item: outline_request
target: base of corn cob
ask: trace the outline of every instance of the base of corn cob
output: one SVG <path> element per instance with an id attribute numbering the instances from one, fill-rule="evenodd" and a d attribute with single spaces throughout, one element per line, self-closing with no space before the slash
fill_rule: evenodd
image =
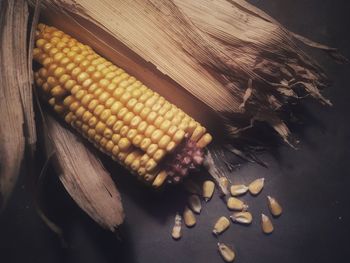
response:
<path id="1" fill-rule="evenodd" d="M 75 39 L 53 27 L 39 24 L 36 34 L 36 46 L 33 53 L 34 60 L 42 66 L 35 74 L 35 80 L 40 89 L 43 100 L 49 104 L 55 112 L 91 142 L 99 149 L 110 156 L 144 181 L 158 187 L 166 181 L 173 182 L 179 182 L 190 170 L 198 167 L 203 161 L 203 149 L 213 139 L 203 126 L 174 105 L 170 103 L 157 93 L 151 90 L 135 78 L 94 52 L 90 47 L 79 42 Z"/>

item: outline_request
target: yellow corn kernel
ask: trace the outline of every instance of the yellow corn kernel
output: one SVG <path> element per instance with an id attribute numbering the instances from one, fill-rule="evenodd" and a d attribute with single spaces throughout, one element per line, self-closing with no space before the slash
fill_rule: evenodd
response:
<path id="1" fill-rule="evenodd" d="M 151 112 L 151 109 L 147 107 L 145 107 L 141 110 L 140 115 L 140 117 L 145 120 L 150 112 Z"/>
<path id="2" fill-rule="evenodd" d="M 138 126 L 142 119 L 140 119 L 142 118 L 138 116 L 134 116 L 131 120 L 130 122 L 130 126 L 133 128 L 136 128 Z"/>
<path id="3" fill-rule="evenodd" d="M 120 119 L 122 119 L 126 113 L 130 112 L 129 111 L 126 107 L 122 107 L 124 108 L 121 108 L 117 114 L 117 117 Z"/>
<path id="4" fill-rule="evenodd" d="M 149 125 L 146 129 L 144 133 L 145 136 L 147 137 L 151 137 L 151 136 L 156 129 L 156 127 L 152 125 Z"/>
<path id="5" fill-rule="evenodd" d="M 142 141 L 144 137 L 141 135 L 139 134 L 135 136 L 132 140 L 133 145 L 137 147 L 139 147 L 141 143 L 141 141 Z"/>
<path id="6" fill-rule="evenodd" d="M 183 130 L 179 130 L 174 134 L 173 138 L 172 138 L 175 143 L 178 143 L 182 141 L 185 135 L 185 132 Z"/>
<path id="7" fill-rule="evenodd" d="M 140 148 L 144 151 L 146 151 L 149 146 L 152 142 L 151 139 L 150 139 L 146 137 L 147 138 L 145 138 L 141 141 Z"/>
<path id="8" fill-rule="evenodd" d="M 89 121 L 91 117 L 93 117 L 92 113 L 88 111 L 85 111 L 83 115 L 82 116 L 82 120 L 84 123 L 88 123 L 88 121 Z"/>
<path id="9" fill-rule="evenodd" d="M 163 149 L 165 149 L 170 142 L 171 141 L 171 137 L 167 135 L 163 135 L 160 139 L 158 143 L 159 147 Z"/>
<path id="10" fill-rule="evenodd" d="M 133 110 L 136 114 L 138 114 L 143 110 L 144 106 L 142 103 L 136 103 Z"/>
<path id="11" fill-rule="evenodd" d="M 147 117 L 146 119 L 148 123 L 154 123 L 155 120 L 158 116 L 156 112 L 150 112 Z"/>
<path id="12" fill-rule="evenodd" d="M 156 177 L 152 184 L 153 187 L 158 188 L 164 183 L 168 175 L 167 174 L 165 171 L 163 171 L 159 173 Z"/>
<path id="13" fill-rule="evenodd" d="M 156 150 L 152 157 L 156 162 L 158 162 L 165 156 L 166 152 L 166 151 L 162 149 L 157 149 L 159 150 Z"/>
<path id="14" fill-rule="evenodd" d="M 106 126 L 103 122 L 99 121 L 96 125 L 95 128 L 97 133 L 102 134 L 103 134 L 103 133 L 106 128 Z"/>
<path id="15" fill-rule="evenodd" d="M 191 138 L 193 141 L 197 141 L 205 134 L 206 130 L 205 128 L 199 125 L 199 126 L 196 127 L 191 136 Z"/>
<path id="16" fill-rule="evenodd" d="M 113 132 L 118 133 L 119 133 L 120 130 L 123 126 L 124 125 L 122 121 L 118 120 L 119 121 L 116 121 L 112 128 Z"/>
<path id="17" fill-rule="evenodd" d="M 101 112 L 100 116 L 100 120 L 104 122 L 111 116 L 111 110 L 109 109 L 105 109 Z"/>
<path id="18" fill-rule="evenodd" d="M 176 143 L 172 141 L 167 145 L 166 150 L 167 152 L 171 152 L 175 149 L 176 145 Z"/>
<path id="19" fill-rule="evenodd" d="M 117 119 L 118 118 L 114 115 L 111 115 L 106 121 L 106 125 L 110 128 L 112 128 L 115 123 L 116 123 Z"/>
<path id="20" fill-rule="evenodd" d="M 152 156 L 158 148 L 158 145 L 156 144 L 150 144 L 147 149 L 146 152 L 148 155 Z"/>
<path id="21" fill-rule="evenodd" d="M 140 167 L 140 157 L 139 159 L 138 157 L 134 159 L 130 166 L 131 169 L 135 171 L 137 171 Z"/>
<path id="22" fill-rule="evenodd" d="M 105 128 L 103 132 L 103 136 L 108 139 L 112 139 L 111 138 L 113 134 L 113 131 L 111 129 L 107 128 Z"/>
<path id="23" fill-rule="evenodd" d="M 146 174 L 146 170 L 145 167 L 140 167 L 137 172 L 139 176 L 142 176 Z"/>
<path id="24" fill-rule="evenodd" d="M 196 145 L 200 148 L 203 148 L 207 146 L 212 140 L 212 136 L 208 133 L 206 133 L 206 134 L 202 136 L 199 140 Z"/>
<path id="25" fill-rule="evenodd" d="M 139 132 L 140 133 L 144 133 L 148 126 L 148 123 L 144 121 L 141 121 L 138 126 L 137 129 Z"/>
<path id="26" fill-rule="evenodd" d="M 119 144 L 118 143 L 121 137 L 119 134 L 113 134 L 111 140 L 112 138 L 112 142 L 115 144 Z"/>
<path id="27" fill-rule="evenodd" d="M 120 134 L 121 136 L 126 137 L 127 134 L 129 130 L 129 127 L 126 125 L 124 125 L 120 130 Z"/>
<path id="28" fill-rule="evenodd" d="M 167 132 L 171 126 L 171 122 L 168 120 L 163 120 L 165 121 L 161 124 L 160 129 L 165 132 Z"/>
<path id="29" fill-rule="evenodd" d="M 140 163 L 141 165 L 145 165 L 149 160 L 150 159 L 149 155 L 145 154 L 140 158 Z"/>
<path id="30" fill-rule="evenodd" d="M 114 115 L 116 115 L 122 107 L 122 104 L 118 101 L 116 101 L 111 107 L 111 113 Z"/>
<path id="31" fill-rule="evenodd" d="M 66 93 L 66 91 L 62 88 L 60 86 L 56 86 L 50 90 L 50 94 L 54 97 L 63 97 Z"/>
<path id="32" fill-rule="evenodd" d="M 126 138 L 121 138 L 118 143 L 118 146 L 121 151 L 125 151 L 128 150 L 131 145 L 131 142 Z"/>
<path id="33" fill-rule="evenodd" d="M 76 117 L 80 119 L 81 119 L 83 115 L 86 111 L 84 107 L 80 106 L 75 113 Z"/>
<path id="34" fill-rule="evenodd" d="M 131 164 L 136 158 L 139 154 L 139 152 L 138 151 L 134 151 L 130 153 L 129 153 L 124 161 L 125 165 L 130 166 Z"/>
<path id="35" fill-rule="evenodd" d="M 154 131 L 151 136 L 151 139 L 153 143 L 158 143 L 163 135 L 164 133 L 160 130 L 158 129 Z"/>
<path id="36" fill-rule="evenodd" d="M 120 151 L 118 146 L 116 144 L 112 149 L 112 153 L 115 157 L 116 156 L 118 155 Z"/>
<path id="37" fill-rule="evenodd" d="M 178 130 L 179 129 L 175 126 L 172 126 L 168 129 L 167 134 L 172 137 L 172 136 L 176 135 L 175 134 Z M 180 131 L 178 136 L 182 134 L 181 133 Z"/>
<path id="38" fill-rule="evenodd" d="M 137 134 L 137 130 L 135 129 L 130 129 L 127 134 L 127 138 L 132 141 L 133 139 Z"/>
<path id="39" fill-rule="evenodd" d="M 145 167 L 147 172 L 149 172 L 153 170 L 157 165 L 157 164 L 154 159 L 149 159 L 147 162 Z"/>

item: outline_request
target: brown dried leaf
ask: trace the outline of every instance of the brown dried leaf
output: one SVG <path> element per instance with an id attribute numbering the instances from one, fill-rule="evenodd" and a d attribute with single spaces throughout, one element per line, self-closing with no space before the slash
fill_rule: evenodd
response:
<path id="1" fill-rule="evenodd" d="M 21 0 L 14 1 L 2 1 L 0 8 L 0 76 L 1 81 L 0 86 L 0 118 L 1 122 L 0 129 L 0 210 L 3 208 L 16 182 L 20 168 L 24 153 L 25 143 L 23 132 L 24 117 L 19 88 L 26 88 L 28 83 L 22 83 L 28 79 L 24 75 L 28 72 L 27 63 L 19 64 L 18 63 L 27 59 L 25 52 L 18 51 L 23 45 L 25 41 L 23 35 L 19 37 L 18 32 L 23 32 L 27 25 L 28 12 L 26 4 Z"/>
<path id="2" fill-rule="evenodd" d="M 68 192 L 77 204 L 92 218 L 103 227 L 112 231 L 124 221 L 124 214 L 120 195 L 114 183 L 109 174 L 104 168 L 101 163 L 89 149 L 71 132 L 62 126 L 51 117 L 49 115 L 45 115 L 47 133 L 49 141 L 45 142 L 49 155 L 54 149 L 54 154 L 53 159 L 55 167 L 59 174 L 59 178 Z"/>
<path id="3" fill-rule="evenodd" d="M 71 29 L 77 31 L 84 29 L 91 32 L 104 31 L 108 37 L 97 40 L 103 42 L 107 39 L 110 46 L 116 43 L 127 47 L 146 61 L 156 66 L 159 71 L 170 77 L 195 97 L 206 104 L 210 108 L 223 115 L 239 131 L 238 119 L 267 121 L 287 142 L 290 132 L 278 115 L 278 109 L 290 98 L 294 99 L 309 94 L 323 103 L 330 105 L 329 101 L 320 94 L 319 88 L 326 86 L 326 78 L 320 67 L 297 46 L 296 41 L 300 40 L 309 45 L 328 51 L 334 52 L 335 50 L 313 42 L 288 31 L 281 25 L 262 11 L 243 0 L 199 0 L 189 1 L 185 0 L 159 1 L 148 0 L 122 1 L 105 0 L 101 1 L 75 0 L 45 0 L 48 7 L 72 16 L 82 28 Z M 65 23 L 53 17 L 60 17 L 51 15 L 53 24 L 59 27 Z M 246 85 L 251 78 L 253 82 L 252 88 L 246 94 Z M 304 94 L 295 94 L 296 87 L 301 87 Z M 240 107 L 245 101 L 245 94 L 249 99 L 245 104 L 245 112 Z M 79 38 L 84 38 L 84 34 L 80 33 Z M 102 46 L 94 41 L 93 45 Z M 164 89 L 162 95 L 168 92 Z M 63 30 L 70 32 L 67 27 Z M 284 92 L 280 93 L 282 87 Z"/>

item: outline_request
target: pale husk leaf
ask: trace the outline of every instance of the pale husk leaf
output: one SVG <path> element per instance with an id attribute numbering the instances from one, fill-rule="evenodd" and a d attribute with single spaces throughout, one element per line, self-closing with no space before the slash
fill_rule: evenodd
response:
<path id="1" fill-rule="evenodd" d="M 20 61 L 25 62 L 27 58 L 25 52 L 16 50 L 24 46 L 25 39 L 18 36 L 17 32 L 25 29 L 27 25 L 28 12 L 27 7 L 21 0 L 15 1 L 2 1 L 0 8 L 0 76 L 1 80 L 0 87 L 0 118 L 1 122 L 0 129 L 0 210 L 3 208 L 16 182 L 24 154 L 25 142 L 23 131 L 24 118 L 20 91 L 19 87 L 23 89 L 27 88 L 27 82 L 23 83 L 22 78 L 22 74 L 26 74 L 27 70 L 27 63 L 18 64 Z"/>
<path id="2" fill-rule="evenodd" d="M 325 75 L 315 62 L 302 52 L 295 42 L 295 38 L 315 47 L 331 52 L 335 49 L 320 45 L 287 30 L 276 21 L 260 10 L 243 0 L 202 0 L 188 1 L 184 0 L 162 1 L 143 0 L 127 1 L 104 0 L 100 1 L 76 0 L 46 0 L 45 3 L 48 8 L 71 15 L 83 27 L 93 32 L 92 26 L 81 21 L 81 17 L 92 23 L 144 59 L 156 66 L 158 70 L 169 77 L 205 104 L 225 118 L 229 131 L 233 134 L 252 126 L 253 120 L 267 121 L 287 142 L 290 132 L 277 113 L 289 100 L 307 96 L 311 96 L 326 104 L 331 105 L 320 93 L 318 89 L 326 86 L 327 82 Z M 98 41 L 104 42 L 105 38 Z"/>
<path id="3" fill-rule="evenodd" d="M 49 115 L 45 115 L 45 127 L 47 134 L 46 146 L 49 156 L 54 150 L 53 161 L 54 165 L 59 175 L 59 178 L 68 192 L 77 204 L 93 219 L 104 228 L 114 231 L 124 220 L 124 213 L 120 195 L 114 183 L 109 174 L 104 168 L 100 161 L 95 156 L 82 142 L 79 138 L 70 131 L 65 128 Z"/>

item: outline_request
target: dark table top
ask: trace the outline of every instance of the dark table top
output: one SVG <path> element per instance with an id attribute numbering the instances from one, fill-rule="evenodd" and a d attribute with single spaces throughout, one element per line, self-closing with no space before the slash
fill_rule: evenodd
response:
<path id="1" fill-rule="evenodd" d="M 350 257 L 349 247 L 350 241 L 350 167 L 349 163 L 350 159 L 350 92 L 348 81 L 350 67 L 338 65 L 319 51 L 310 51 L 325 68 L 334 82 L 333 87 L 323 92 L 335 105 L 331 108 L 325 108 L 312 102 L 306 102 L 305 110 L 312 121 L 304 124 L 303 128 L 297 131 L 301 142 L 297 151 L 283 145 L 271 152 L 264 153 L 260 158 L 269 163 L 269 169 L 253 164 L 245 164 L 231 176 L 234 182 L 249 183 L 253 178 L 266 177 L 266 185 L 261 195 L 257 198 L 246 195 L 243 199 L 249 203 L 253 214 L 257 219 L 261 212 L 267 212 L 265 196 L 269 194 L 278 198 L 284 209 L 284 214 L 278 219 L 274 219 L 275 231 L 272 235 L 266 236 L 261 233 L 258 219 L 249 227 L 234 225 L 220 237 L 220 240 L 234 246 L 237 254 L 236 262 L 246 263 L 251 262 L 346 262 Z M 175 188 L 163 193 L 154 193 L 124 174 L 116 176 L 117 185 L 121 192 L 126 215 L 126 220 L 118 239 L 109 232 L 101 229 L 78 208 L 65 192 L 61 185 L 53 175 L 49 177 L 45 197 L 50 205 L 50 213 L 62 227 L 69 248 L 63 250 L 59 238 L 48 229 L 35 212 L 31 191 L 26 184 L 26 172 L 23 171 L 7 209 L 0 219 L 0 262 L 86 262 L 108 263 L 113 262 L 142 263 L 151 262 L 223 262 L 216 250 L 217 239 L 210 233 L 213 225 L 218 216 L 230 214 L 216 193 L 209 203 L 205 204 L 196 226 L 192 229 L 184 228 L 183 238 L 176 242 L 170 236 L 175 213 L 183 207 L 185 201 L 183 192 Z M 269 13 L 293 31 L 329 45 L 338 47 L 345 56 L 350 57 L 350 39 L 348 26 L 350 25 L 350 3 L 346 0 L 278 0 L 255 0 L 250 1 Z"/>

